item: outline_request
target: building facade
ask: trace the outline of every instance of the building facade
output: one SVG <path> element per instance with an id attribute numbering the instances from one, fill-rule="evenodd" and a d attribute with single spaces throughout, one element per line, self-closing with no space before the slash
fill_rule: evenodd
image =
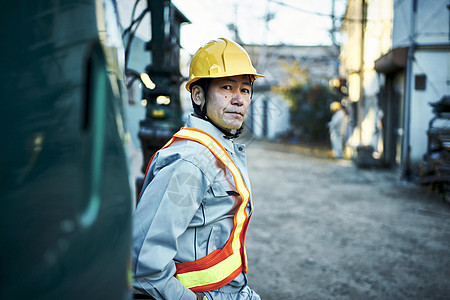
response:
<path id="1" fill-rule="evenodd" d="M 283 97 L 278 93 L 274 92 L 274 87 L 279 86 L 289 86 L 294 81 L 308 81 L 312 83 L 328 86 L 330 80 L 338 75 L 338 48 L 334 46 L 301 46 L 279 45 L 244 45 L 250 56 L 254 65 L 260 74 L 264 74 L 265 78 L 259 79 L 255 82 L 255 86 L 253 99 L 246 125 L 256 138 L 265 138 L 273 140 L 291 130 L 290 119 L 289 105 Z"/>
<path id="2" fill-rule="evenodd" d="M 347 6 L 347 10 L 343 21 L 342 32 L 345 37 L 340 56 L 341 66 L 340 74 L 347 79 L 350 99 L 355 110 L 354 119 L 356 126 L 352 146 L 369 145 L 374 151 L 374 156 L 380 159 L 379 163 L 389 166 L 401 166 L 403 176 L 417 175 L 419 165 L 427 148 L 427 132 L 429 121 L 433 118 L 432 108 L 429 104 L 449 94 L 449 60 L 450 56 L 448 0 L 427 1 L 423 0 L 349 0 Z"/>

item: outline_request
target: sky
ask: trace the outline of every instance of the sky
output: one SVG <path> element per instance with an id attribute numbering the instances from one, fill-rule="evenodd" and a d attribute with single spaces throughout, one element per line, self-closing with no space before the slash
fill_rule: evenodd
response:
<path id="1" fill-rule="evenodd" d="M 211 40 L 221 37 L 235 39 L 235 34 L 229 28 L 229 24 L 233 24 L 237 28 L 242 42 L 246 44 L 262 44 L 313 45 L 332 45 L 330 31 L 332 27 L 331 17 L 333 0 L 207 0 L 172 0 L 173 4 L 190 20 L 192 24 L 184 24 L 181 28 L 181 45 L 188 53 L 192 54 L 201 46 Z M 336 22 L 337 30 L 341 26 L 340 18 L 344 15 L 347 0 L 335 0 L 335 14 L 338 18 Z M 338 42 L 340 36 L 337 34 Z"/>

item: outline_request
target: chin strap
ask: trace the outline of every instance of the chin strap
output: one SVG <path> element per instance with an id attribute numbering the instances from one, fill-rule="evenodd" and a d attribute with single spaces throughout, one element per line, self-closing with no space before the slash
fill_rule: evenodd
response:
<path id="1" fill-rule="evenodd" d="M 244 122 L 240 128 L 236 130 L 233 130 L 230 132 L 225 131 L 216 126 L 220 130 L 224 133 L 224 135 L 223 137 L 227 139 L 231 139 L 238 138 L 239 136 L 242 132 L 244 128 Z M 211 121 L 210 122 L 214 125 Z M 234 133 L 232 132 L 234 131 Z"/>

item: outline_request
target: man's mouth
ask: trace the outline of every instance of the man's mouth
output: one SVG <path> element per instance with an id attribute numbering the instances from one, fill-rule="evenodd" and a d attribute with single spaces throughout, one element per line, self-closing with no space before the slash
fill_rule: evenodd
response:
<path id="1" fill-rule="evenodd" d="M 228 111 L 225 113 L 232 114 L 243 116 L 243 114 L 241 112 L 237 111 Z"/>

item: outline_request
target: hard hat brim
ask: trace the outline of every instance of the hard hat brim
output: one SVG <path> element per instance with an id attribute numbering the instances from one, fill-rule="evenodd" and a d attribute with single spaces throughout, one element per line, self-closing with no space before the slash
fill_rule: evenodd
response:
<path id="1" fill-rule="evenodd" d="M 261 74 L 256 73 L 252 74 L 246 74 L 238 73 L 236 74 L 231 74 L 227 76 L 220 75 L 216 76 L 212 75 L 206 76 L 197 76 L 194 78 L 189 79 L 185 86 L 186 90 L 190 92 L 191 92 L 190 88 L 192 84 L 201 79 L 206 78 L 212 79 L 230 77 L 242 75 L 248 75 L 253 77 L 253 81 L 257 78 L 264 78 L 265 76 Z"/>

